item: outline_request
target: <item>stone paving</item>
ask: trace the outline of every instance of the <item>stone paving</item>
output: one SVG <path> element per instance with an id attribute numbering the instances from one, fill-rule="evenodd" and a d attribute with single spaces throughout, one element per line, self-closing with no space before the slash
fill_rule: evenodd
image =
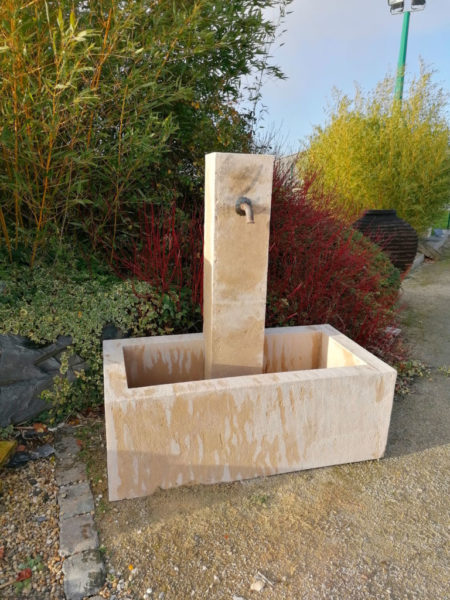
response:
<path id="1" fill-rule="evenodd" d="M 78 600 L 95 595 L 103 586 L 105 578 L 105 567 L 98 548 L 99 542 L 93 518 L 94 510 L 94 500 L 89 485 L 84 464 L 80 461 L 78 456 L 80 449 L 75 438 L 69 429 L 59 430 L 55 448 L 57 463 L 55 475 L 57 484 L 59 485 L 58 502 L 60 509 L 60 555 L 66 558 L 63 566 L 64 580 L 64 590 L 67 600 Z"/>

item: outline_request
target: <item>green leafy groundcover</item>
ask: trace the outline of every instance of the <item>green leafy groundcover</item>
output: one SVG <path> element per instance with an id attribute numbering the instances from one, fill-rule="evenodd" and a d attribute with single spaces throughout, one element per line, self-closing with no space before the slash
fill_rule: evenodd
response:
<path id="1" fill-rule="evenodd" d="M 72 351 L 80 355 L 89 365 L 89 370 L 80 374 L 76 382 L 70 384 L 64 379 L 55 379 L 54 389 L 45 395 L 53 407 L 48 414 L 49 421 L 59 420 L 86 407 L 100 404 L 103 399 L 102 364 L 102 331 L 105 325 L 112 323 L 131 336 L 157 335 L 195 331 L 201 322 L 200 311 L 192 304 L 190 291 L 159 293 L 146 283 L 119 279 L 104 267 L 75 256 L 74 252 L 66 249 L 36 263 L 34 268 L 30 270 L 26 260 L 10 263 L 5 256 L 0 256 L 0 333 L 23 335 L 39 345 L 54 342 L 59 335 L 71 335 L 73 340 Z M 62 372 L 67 366 L 67 356 L 62 362 Z"/>

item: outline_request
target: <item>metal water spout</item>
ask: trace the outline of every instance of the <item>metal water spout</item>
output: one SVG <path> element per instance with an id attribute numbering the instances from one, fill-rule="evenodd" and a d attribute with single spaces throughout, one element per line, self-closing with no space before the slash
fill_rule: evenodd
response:
<path id="1" fill-rule="evenodd" d="M 252 204 L 251 200 L 245 197 L 240 197 L 236 202 L 236 213 L 241 216 L 246 216 L 246 220 L 247 224 L 255 224 Z"/>

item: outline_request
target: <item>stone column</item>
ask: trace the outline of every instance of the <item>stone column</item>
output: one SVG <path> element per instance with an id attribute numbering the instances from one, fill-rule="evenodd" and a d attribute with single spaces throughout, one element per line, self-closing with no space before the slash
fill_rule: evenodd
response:
<path id="1" fill-rule="evenodd" d="M 262 373 L 263 361 L 270 214 L 274 156 L 213 153 L 206 156 L 205 194 L 204 285 L 204 307 L 205 379 Z M 254 224 L 247 223 L 246 217 L 236 214 L 236 202 L 241 196 L 251 200 L 254 216 Z"/>

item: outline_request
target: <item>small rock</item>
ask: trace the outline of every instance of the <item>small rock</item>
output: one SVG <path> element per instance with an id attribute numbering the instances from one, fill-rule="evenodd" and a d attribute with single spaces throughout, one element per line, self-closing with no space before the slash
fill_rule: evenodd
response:
<path id="1" fill-rule="evenodd" d="M 42 516 L 38 516 L 35 518 L 36 522 L 41 523 L 47 520 L 47 517 L 44 515 L 40 515 Z"/>
<path id="2" fill-rule="evenodd" d="M 265 586 L 265 584 L 264 582 L 260 580 L 256 580 L 251 584 L 250 589 L 251 591 L 255 591 L 259 592 L 262 591 Z"/>
<path id="3" fill-rule="evenodd" d="M 55 449 L 49 444 L 45 444 L 43 445 L 38 447 L 35 452 L 30 452 L 31 457 L 35 460 L 37 460 L 41 458 L 47 458 L 55 453 Z"/>

